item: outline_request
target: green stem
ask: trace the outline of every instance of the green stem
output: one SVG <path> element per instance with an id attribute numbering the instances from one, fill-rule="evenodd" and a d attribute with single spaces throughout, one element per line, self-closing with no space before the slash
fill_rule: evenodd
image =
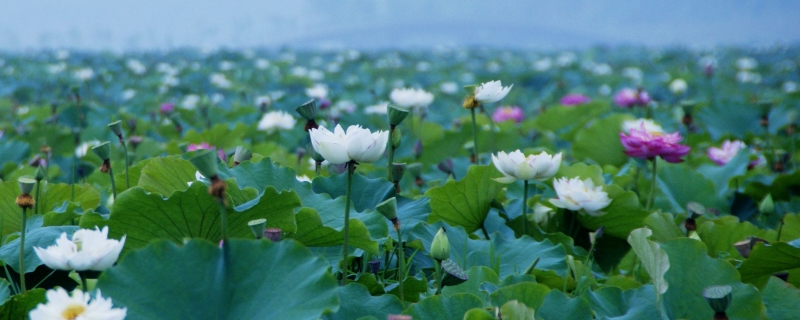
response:
<path id="1" fill-rule="evenodd" d="M 653 169 L 651 175 L 651 186 L 649 196 L 646 203 L 646 210 L 650 210 L 653 199 L 656 186 L 657 182 L 656 179 L 657 165 L 657 161 L 658 160 L 654 159 L 652 160 L 653 164 Z"/>
<path id="2" fill-rule="evenodd" d="M 24 259 L 25 255 L 24 249 L 26 234 L 27 209 L 28 208 L 22 208 L 21 232 L 20 236 L 19 259 L 19 267 L 20 279 L 19 277 L 21 293 L 25 293 L 27 291 L 26 287 L 25 278 L 25 272 Z"/>
<path id="3" fill-rule="evenodd" d="M 10 273 L 8 270 L 8 265 L 4 263 L 3 267 L 5 271 L 6 277 L 6 279 L 9 279 L 11 284 L 12 290 L 14 293 L 15 294 L 19 294 L 20 292 L 20 290 L 16 283 L 13 281 Z"/>
<path id="4" fill-rule="evenodd" d="M 523 222 L 523 235 L 527 235 L 528 233 L 528 209 L 527 205 L 528 195 L 528 190 L 529 182 L 528 180 L 524 180 L 524 186 L 523 205 L 522 203 L 523 208 L 522 212 Z"/>
<path id="5" fill-rule="evenodd" d="M 71 201 L 75 202 L 75 194 L 76 174 L 76 165 L 77 157 L 73 155 L 73 159 L 71 167 Z"/>
<path id="6" fill-rule="evenodd" d="M 404 248 L 400 230 L 401 229 L 397 228 L 398 244 L 398 275 L 399 295 L 400 299 L 405 307 L 404 300 L 404 290 L 405 268 L 405 259 Z"/>
<path id="7" fill-rule="evenodd" d="M 476 115 L 475 108 L 472 108 L 471 111 L 472 126 L 473 132 L 473 154 L 474 160 L 476 164 L 480 165 L 480 160 L 478 157 L 479 154 L 478 149 L 477 128 L 476 119 Z"/>
<path id="8" fill-rule="evenodd" d="M 780 222 L 781 222 L 778 230 L 777 237 L 776 241 L 780 241 L 782 230 L 784 226 L 784 218 L 786 217 L 782 217 Z"/>
<path id="9" fill-rule="evenodd" d="M 35 212 L 33 213 L 38 214 L 39 212 L 39 202 L 40 196 L 39 198 L 40 190 L 40 180 L 37 180 L 36 184 L 36 188 L 35 205 L 34 203 Z"/>
<path id="10" fill-rule="evenodd" d="M 123 148 L 125 160 L 125 169 L 126 185 L 126 189 L 130 188 L 129 171 L 129 166 L 130 166 L 128 154 L 128 150 L 125 141 L 124 143 L 124 139 L 120 138 L 119 140 Z"/>
<path id="11" fill-rule="evenodd" d="M 486 239 L 486 240 L 490 240 L 489 234 L 488 233 L 484 225 L 481 225 L 480 229 L 481 229 Z"/>
<path id="12" fill-rule="evenodd" d="M 388 155 L 387 172 L 387 177 L 388 181 L 393 182 L 393 172 L 392 168 L 393 164 L 394 152 L 393 136 L 395 131 L 395 126 L 391 124 L 389 132 L 389 138 L 387 142 Z"/>
<path id="13" fill-rule="evenodd" d="M 347 176 L 346 195 L 346 199 L 344 221 L 344 240 L 342 254 L 342 279 L 340 283 L 343 287 L 347 284 L 348 268 L 348 263 L 347 259 L 349 252 L 348 253 L 349 237 L 349 223 L 350 209 L 351 193 L 352 177 L 355 170 L 355 166 L 356 162 L 351 160 L 347 165 Z"/>
<path id="14" fill-rule="evenodd" d="M 115 180 L 113 172 L 113 168 L 112 170 L 110 164 L 109 167 L 109 172 L 108 172 L 110 179 L 112 191 L 113 196 L 116 201 L 117 195 L 117 193 L 115 185 Z"/>
<path id="15" fill-rule="evenodd" d="M 223 243 L 225 245 L 227 245 L 228 241 L 227 228 L 227 216 L 225 202 L 223 198 L 219 198 L 218 200 L 220 207 L 221 232 Z"/>
<path id="16" fill-rule="evenodd" d="M 442 271 L 441 262 L 435 259 L 434 260 L 435 270 L 436 276 L 435 274 L 436 280 L 435 279 L 436 285 L 436 293 L 434 294 L 438 295 L 441 294 L 443 276 L 442 278 Z"/>
<path id="17" fill-rule="evenodd" d="M 591 266 L 590 262 L 594 261 L 592 260 L 595 247 L 597 240 L 596 240 L 591 244 L 589 252 L 586 259 L 585 263 L 589 268 L 591 271 Z"/>
<path id="18" fill-rule="evenodd" d="M 78 271 L 77 274 L 78 274 L 81 281 L 82 289 L 82 291 L 87 292 L 89 291 L 87 282 L 86 277 L 81 271 Z"/>

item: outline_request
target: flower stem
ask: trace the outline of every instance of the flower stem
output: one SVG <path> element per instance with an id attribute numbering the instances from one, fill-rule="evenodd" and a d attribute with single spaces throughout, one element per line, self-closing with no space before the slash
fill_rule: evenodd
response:
<path id="1" fill-rule="evenodd" d="M 35 202 L 34 206 L 35 212 L 33 213 L 38 214 L 39 212 L 39 202 L 40 196 L 39 198 L 40 192 L 40 185 L 41 181 L 37 181 L 36 184 L 36 191 Z"/>
<path id="2" fill-rule="evenodd" d="M 20 236 L 19 259 L 19 272 L 20 276 L 19 280 L 21 293 L 27 292 L 25 279 L 25 275 L 24 256 L 25 258 L 24 250 L 26 231 L 27 212 L 27 208 L 22 208 L 21 232 Z"/>
<path id="3" fill-rule="evenodd" d="M 480 165 L 480 160 L 478 156 L 479 155 L 478 148 L 477 130 L 476 117 L 476 113 L 475 108 L 472 108 L 471 111 L 472 126 L 473 132 L 473 152 L 474 162 L 479 165 Z"/>
<path id="4" fill-rule="evenodd" d="M 435 273 L 436 292 L 434 293 L 437 295 L 441 294 L 443 276 L 442 278 L 442 272 L 441 261 L 434 259 Z"/>
<path id="5" fill-rule="evenodd" d="M 393 170 L 392 170 L 394 154 L 394 147 L 393 138 L 395 130 L 395 126 L 390 124 L 389 137 L 387 142 L 388 146 L 387 147 L 388 151 L 387 176 L 388 181 L 393 182 Z"/>
<path id="6" fill-rule="evenodd" d="M 397 249 L 398 247 L 398 277 L 399 295 L 401 302 L 405 307 L 404 300 L 404 290 L 405 268 L 405 259 L 404 248 L 400 230 L 401 229 L 397 228 L 398 244 Z"/>
<path id="7" fill-rule="evenodd" d="M 486 239 L 486 240 L 490 240 L 490 237 L 484 225 L 481 225 L 480 229 L 481 229 Z"/>
<path id="8" fill-rule="evenodd" d="M 109 168 L 109 172 L 108 172 L 110 179 L 112 191 L 113 196 L 116 201 L 117 195 L 117 193 L 115 185 L 115 180 L 113 172 L 113 169 L 110 168 L 110 165 Z"/>
<path id="9" fill-rule="evenodd" d="M 527 201 L 528 199 L 528 190 L 529 182 L 528 180 L 524 180 L 524 191 L 522 207 L 523 227 L 523 235 L 527 235 L 528 233 L 528 215 L 527 217 L 528 211 Z"/>
<path id="10" fill-rule="evenodd" d="M 129 166 L 130 166 L 128 154 L 128 150 L 125 141 L 124 143 L 124 139 L 120 138 L 119 140 L 123 148 L 125 160 L 125 169 L 126 185 L 126 189 L 130 188 L 129 171 Z"/>
<path id="11" fill-rule="evenodd" d="M 77 275 L 78 274 L 81 281 L 82 289 L 82 291 L 87 292 L 89 291 L 86 277 L 82 271 L 77 271 Z"/>
<path id="12" fill-rule="evenodd" d="M 650 211 L 651 205 L 654 201 L 653 200 L 655 190 L 657 182 L 656 183 L 657 161 L 658 160 L 654 159 L 652 160 L 653 164 L 653 167 L 651 175 L 651 186 L 649 196 L 646 205 L 646 210 Z"/>
<path id="13" fill-rule="evenodd" d="M 355 170 L 355 161 L 350 160 L 347 165 L 347 176 L 346 195 L 346 199 L 344 221 L 344 237 L 341 266 L 342 268 L 342 278 L 340 283 L 343 287 L 347 284 L 348 268 L 348 257 L 349 251 L 348 247 L 349 241 L 349 223 L 350 209 L 351 193 L 352 177 Z"/>
<path id="14" fill-rule="evenodd" d="M 223 245 L 227 245 L 228 243 L 227 226 L 227 218 L 226 207 L 225 203 L 224 198 L 218 198 L 218 200 L 220 207 L 221 232 L 222 239 L 223 241 Z"/>

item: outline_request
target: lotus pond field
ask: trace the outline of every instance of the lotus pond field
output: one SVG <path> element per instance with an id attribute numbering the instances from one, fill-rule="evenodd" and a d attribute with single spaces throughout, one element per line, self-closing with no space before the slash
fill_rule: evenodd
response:
<path id="1" fill-rule="evenodd" d="M 604 47 L 572 51 L 516 51 L 444 48 L 419 51 L 192 51 L 121 53 L 50 51 L 0 54 L 0 260 L 0 319 L 733 319 L 797 319 L 800 312 L 800 158 L 797 128 L 800 116 L 800 46 L 730 47 L 705 50 Z"/>

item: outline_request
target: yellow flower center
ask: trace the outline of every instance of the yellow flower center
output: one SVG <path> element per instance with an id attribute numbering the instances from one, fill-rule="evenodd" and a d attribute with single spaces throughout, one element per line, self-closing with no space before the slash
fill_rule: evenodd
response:
<path id="1" fill-rule="evenodd" d="M 662 132 L 652 131 L 648 133 L 652 134 L 650 135 L 657 136 L 663 136 L 663 133 Z"/>
<path id="2" fill-rule="evenodd" d="M 75 319 L 85 311 L 85 306 L 76 304 L 75 304 L 68 306 L 62 313 L 62 315 L 64 319 L 73 320 Z"/>

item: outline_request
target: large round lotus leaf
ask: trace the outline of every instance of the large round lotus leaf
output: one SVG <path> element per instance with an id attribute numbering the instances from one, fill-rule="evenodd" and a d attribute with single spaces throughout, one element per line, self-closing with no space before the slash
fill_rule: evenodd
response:
<path id="1" fill-rule="evenodd" d="M 739 219 L 733 216 L 724 216 L 712 220 L 708 220 L 699 225 L 697 232 L 701 239 L 708 247 L 708 254 L 712 257 L 718 257 L 720 253 L 726 252 L 736 259 L 743 259 L 734 246 L 735 243 L 746 239 L 750 236 L 771 240 L 777 238 L 777 232 L 773 230 L 763 230 L 754 225 L 749 222 L 739 222 Z"/>
<path id="2" fill-rule="evenodd" d="M 225 250 L 206 241 L 190 240 L 182 247 L 167 241 L 160 241 L 128 255 L 116 266 L 104 272 L 97 284 L 104 296 L 112 297 L 115 305 L 128 308 L 127 320 L 148 319 L 318 319 L 324 312 L 337 310 L 339 305 L 336 279 L 328 272 L 329 264 L 299 244 L 290 240 L 282 242 L 230 240 Z"/>
<path id="3" fill-rule="evenodd" d="M 790 320 L 798 318 L 797 308 L 800 304 L 800 290 L 791 285 L 784 282 L 776 277 L 771 277 L 761 292 L 762 298 L 767 310 L 767 317 L 771 320 Z"/>
<path id="4" fill-rule="evenodd" d="M 74 232 L 78 230 L 78 226 L 52 226 L 50 227 L 44 227 L 36 228 L 26 233 L 26 240 L 24 244 L 24 257 L 25 273 L 32 272 L 39 266 L 43 264 L 33 248 L 38 247 L 45 248 L 56 244 L 56 239 L 60 237 L 62 233 L 66 233 L 71 236 Z M 17 238 L 0 247 L 0 260 L 15 271 L 19 272 L 19 251 L 20 238 Z"/>
<path id="5" fill-rule="evenodd" d="M 190 184 L 195 182 L 197 169 L 189 161 L 176 157 L 158 157 L 149 161 L 140 171 L 137 185 L 149 192 L 161 194 L 164 197 L 170 197 L 175 191 L 183 191 L 189 188 Z M 124 183 L 124 179 L 115 181 L 117 184 Z M 131 181 L 132 185 L 135 183 Z"/>
<path id="6" fill-rule="evenodd" d="M 705 287 L 716 285 L 730 285 L 733 289 L 733 298 L 727 313 L 729 319 L 764 319 L 766 311 L 758 291 L 754 286 L 741 283 L 738 271 L 729 263 L 723 260 L 711 258 L 707 254 L 707 247 L 701 242 L 693 239 L 683 238 L 670 241 L 659 245 L 669 255 L 670 267 L 664 276 L 669 285 L 669 289 L 663 296 L 666 312 L 670 319 L 696 319 L 700 320 L 711 319 L 714 313 L 702 296 L 702 292 Z"/>
<path id="7" fill-rule="evenodd" d="M 630 115 L 616 114 L 603 119 L 592 122 L 587 128 L 578 132 L 572 146 L 573 156 L 578 159 L 590 159 L 602 165 L 609 165 L 620 166 L 624 164 L 628 161 L 628 156 L 624 154 L 624 148 L 620 141 L 619 132 L 622 131 L 622 124 L 625 120 L 630 119 Z"/>
<path id="8" fill-rule="evenodd" d="M 614 184 L 603 187 L 612 201 L 607 207 L 602 210 L 605 214 L 598 216 L 594 216 L 583 214 L 578 214 L 578 221 L 585 227 L 591 230 L 595 230 L 602 226 L 604 227 L 604 233 L 618 238 L 625 239 L 632 230 L 643 227 L 645 218 L 649 215 L 648 211 L 642 209 L 639 203 L 638 196 L 633 191 L 626 191 Z"/>
<path id="9" fill-rule="evenodd" d="M 432 188 L 424 194 L 430 198 L 431 212 L 427 221 L 432 222 L 442 220 L 453 226 L 462 226 L 469 234 L 482 226 L 490 208 L 491 203 L 501 188 L 501 184 L 493 180 L 501 174 L 492 166 L 471 166 L 466 176 L 459 181 L 450 181 L 440 187 Z"/>
<path id="10" fill-rule="evenodd" d="M 378 296 L 372 296 L 365 286 L 359 283 L 349 283 L 347 286 L 339 288 L 339 297 L 341 301 L 341 305 L 338 312 L 324 316 L 323 319 L 338 320 L 358 319 L 363 317 L 372 316 L 379 319 L 386 319 L 389 314 L 399 314 L 405 309 L 399 298 L 393 295 L 389 294 Z"/>
<path id="11" fill-rule="evenodd" d="M 16 197 L 21 193 L 17 181 L 7 181 L 0 183 L 0 218 L 2 222 L 0 225 L 3 237 L 11 233 L 20 231 L 21 210 L 15 203 Z M 72 194 L 72 187 L 66 184 L 43 184 L 41 189 L 42 193 L 39 199 L 40 213 L 51 212 L 56 206 L 60 206 L 66 201 L 70 201 Z M 98 192 L 91 186 L 83 186 L 77 185 L 75 188 L 75 201 L 79 207 L 85 210 L 92 208 L 96 208 L 100 202 L 100 198 Z M 28 210 L 28 215 L 33 216 L 33 210 Z"/>
<path id="12" fill-rule="evenodd" d="M 692 201 L 697 202 L 703 205 L 707 208 L 713 208 L 723 211 L 729 206 L 724 199 L 718 196 L 716 192 L 714 183 L 685 163 L 677 164 L 668 163 L 664 161 L 658 160 L 658 169 L 657 176 L 658 184 L 656 190 L 656 199 L 655 204 L 659 207 L 667 211 L 678 212 L 685 212 L 686 204 Z"/>
<path id="13" fill-rule="evenodd" d="M 570 297 L 561 291 L 559 290 L 551 290 L 545 297 L 542 306 L 538 309 L 536 309 L 536 314 L 544 319 L 548 319 L 557 320 L 561 319 L 566 320 L 593 319 L 592 315 L 592 311 L 588 302 L 584 297 Z"/>
<path id="14" fill-rule="evenodd" d="M 542 306 L 546 296 L 551 289 L 546 286 L 541 284 L 530 282 L 523 282 L 500 288 L 490 295 L 489 299 L 492 304 L 497 307 L 503 306 L 507 302 L 516 300 L 524 304 L 529 307 L 536 309 Z"/>
<path id="15" fill-rule="evenodd" d="M 41 303 L 46 303 L 45 293 L 47 291 L 41 288 L 37 288 L 27 291 L 26 293 L 14 295 L 9 300 L 4 303 L 0 309 L 0 319 L 27 319 L 29 312 Z M 8 285 L 8 282 L 2 281 L 4 286 Z"/>
<path id="16" fill-rule="evenodd" d="M 591 307 L 598 319 L 614 319 L 625 320 L 648 319 L 659 319 L 660 315 L 656 306 L 656 295 L 652 285 L 646 285 L 638 288 L 624 291 L 616 287 L 604 287 L 597 290 L 584 293 L 583 297 L 587 299 Z"/>
<path id="17" fill-rule="evenodd" d="M 483 304 L 480 298 L 472 294 L 461 293 L 449 297 L 445 297 L 441 295 L 437 295 L 426 298 L 405 310 L 403 314 L 411 315 L 414 320 L 423 320 L 462 319 L 469 309 L 480 308 Z"/>
<path id="18" fill-rule="evenodd" d="M 384 200 L 393 197 L 396 193 L 392 183 L 385 179 L 371 179 L 357 173 L 353 175 L 351 193 L 351 200 L 356 211 L 373 210 L 378 204 Z M 319 193 L 328 193 L 333 199 L 345 196 L 346 190 L 346 174 L 339 174 L 326 177 L 321 177 L 314 179 L 312 185 L 314 192 Z"/>
<path id="19" fill-rule="evenodd" d="M 752 250 L 749 257 L 738 267 L 744 282 L 753 284 L 760 288 L 764 286 L 769 278 L 775 273 L 800 268 L 800 239 L 788 243 L 780 242 L 769 244 L 757 243 Z"/>

